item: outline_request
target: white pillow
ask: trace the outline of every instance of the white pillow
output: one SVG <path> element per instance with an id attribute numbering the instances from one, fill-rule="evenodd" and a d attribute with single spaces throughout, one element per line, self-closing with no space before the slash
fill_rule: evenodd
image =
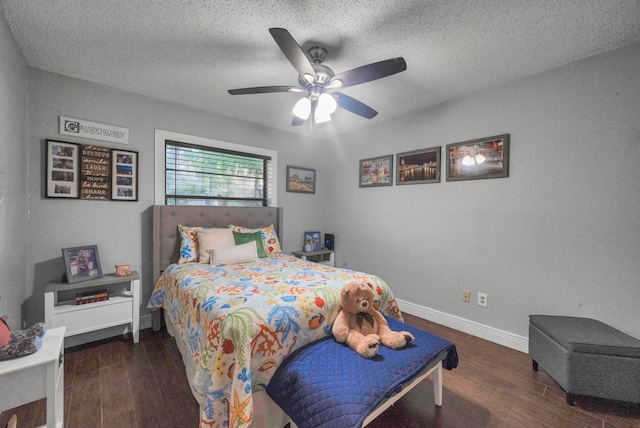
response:
<path id="1" fill-rule="evenodd" d="M 256 241 L 251 241 L 246 243 L 226 248 L 208 249 L 206 251 L 210 257 L 210 265 L 225 264 L 234 264 L 250 262 L 254 262 L 259 260 L 257 249 Z"/>
<path id="2" fill-rule="evenodd" d="M 210 259 L 210 255 L 207 251 L 203 251 L 203 249 L 211 249 L 226 248 L 234 246 L 235 242 L 232 231 L 227 228 L 210 228 L 212 229 L 197 230 L 198 246 L 201 249 L 199 261 L 201 263 L 209 263 Z"/>

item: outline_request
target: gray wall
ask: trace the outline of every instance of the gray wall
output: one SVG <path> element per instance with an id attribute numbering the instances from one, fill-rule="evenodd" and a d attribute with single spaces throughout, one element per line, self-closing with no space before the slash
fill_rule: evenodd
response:
<path id="1" fill-rule="evenodd" d="M 26 283 L 27 261 L 27 167 L 27 98 L 28 86 L 26 65 L 15 41 L 3 17 L 0 14 L 0 172 L 0 235 L 2 239 L 0 247 L 0 316 L 9 315 L 9 325 L 13 330 L 21 326 L 21 305 L 27 295 Z"/>
<path id="2" fill-rule="evenodd" d="M 550 71 L 327 141 L 315 141 L 231 119 L 26 67 L 4 20 L 0 18 L 0 149 L 0 228 L 3 238 L 0 248 L 0 314 L 9 313 L 15 329 L 21 314 L 26 325 L 43 319 L 42 294 L 48 281 L 59 278 L 63 270 L 60 248 L 97 243 L 106 272 L 115 262 L 128 262 L 143 273 L 143 308 L 152 288 L 150 207 L 153 203 L 153 144 L 155 128 L 277 150 L 279 157 L 279 205 L 285 208 L 285 251 L 299 249 L 303 230 L 317 229 L 337 234 L 337 265 L 377 273 L 393 287 L 398 298 L 428 309 L 525 336 L 528 313 L 558 313 L 597 318 L 640 338 L 637 308 L 640 301 L 640 180 L 639 83 L 640 44 Z M 44 194 L 44 140 L 48 138 L 83 143 L 92 141 L 58 136 L 57 116 L 66 115 L 130 128 L 130 149 L 140 152 L 139 202 L 115 202 L 45 199 Z M 447 183 L 436 184 L 358 189 L 358 159 L 501 134 L 512 134 L 510 178 Z M 284 192 L 286 164 L 318 169 L 318 188 L 315 196 Z M 462 288 L 489 294 L 489 308 L 461 302 Z"/>
<path id="3" fill-rule="evenodd" d="M 147 313 L 145 306 L 153 287 L 152 270 L 151 207 L 154 203 L 154 129 L 159 129 L 236 143 L 263 147 L 278 151 L 278 171 L 280 184 L 278 191 L 278 205 L 284 207 L 285 223 L 283 242 L 286 250 L 297 249 L 301 244 L 303 231 L 309 227 L 319 228 L 322 222 L 319 197 L 284 192 L 284 182 L 287 163 L 320 169 L 318 141 L 302 139 L 291 134 L 277 131 L 174 104 L 167 103 L 115 89 L 34 69 L 29 69 L 29 114 L 28 169 L 32 178 L 29 184 L 31 218 L 26 236 L 20 235 L 28 242 L 27 283 L 28 300 L 25 306 L 28 323 L 43 319 L 43 292 L 48 282 L 59 278 L 64 269 L 60 248 L 97 244 L 104 272 L 112 272 L 114 263 L 128 262 L 143 274 L 143 315 Z M 139 152 L 139 202 L 108 201 L 95 201 L 46 198 L 42 175 L 45 167 L 44 146 L 46 139 L 57 139 L 70 142 L 95 144 Z M 129 128 L 129 146 L 58 135 L 58 115 L 90 120 Z"/>
<path id="4" fill-rule="evenodd" d="M 336 233 L 338 265 L 380 274 L 395 290 L 396 297 L 429 309 L 527 337 L 528 314 L 563 314 L 596 318 L 640 338 L 640 104 L 640 45 L 635 45 L 486 91 L 347 135 L 333 142 L 323 174 L 330 178 L 327 187 L 333 201 L 325 210 L 325 229 Z M 443 169 L 441 183 L 358 189 L 358 163 L 360 159 L 486 137 L 504 133 L 511 134 L 510 178 L 446 183 Z M 477 291 L 488 293 L 489 308 L 476 306 Z M 472 290 L 472 304 L 462 303 L 462 289 Z"/>

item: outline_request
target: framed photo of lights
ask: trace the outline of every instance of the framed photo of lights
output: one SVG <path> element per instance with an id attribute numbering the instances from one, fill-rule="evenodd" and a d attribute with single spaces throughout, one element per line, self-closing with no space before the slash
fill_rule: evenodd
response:
<path id="1" fill-rule="evenodd" d="M 113 149 L 111 153 L 112 165 L 112 174 L 111 199 L 125 201 L 138 201 L 138 152 Z"/>
<path id="2" fill-rule="evenodd" d="M 495 136 L 446 145 L 447 162 L 446 175 L 446 181 L 455 181 L 509 177 L 509 145 L 510 139 L 509 133 Z"/>
<path id="3" fill-rule="evenodd" d="M 410 184 L 440 183 L 441 146 L 396 154 L 396 185 Z"/>

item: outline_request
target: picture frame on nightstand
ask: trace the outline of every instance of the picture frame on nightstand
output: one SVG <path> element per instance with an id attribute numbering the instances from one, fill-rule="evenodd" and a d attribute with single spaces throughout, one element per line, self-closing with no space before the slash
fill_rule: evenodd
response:
<path id="1" fill-rule="evenodd" d="M 321 233 L 318 231 L 309 231 L 305 232 L 304 231 L 303 249 L 308 252 L 310 251 L 316 251 L 321 249 Z M 310 246 L 309 251 L 307 251 L 306 246 L 308 245 Z"/>
<path id="2" fill-rule="evenodd" d="M 97 245 L 67 248 L 62 249 L 65 268 L 65 274 L 66 282 L 71 284 L 92 279 L 101 278 L 103 275 L 101 267 Z"/>

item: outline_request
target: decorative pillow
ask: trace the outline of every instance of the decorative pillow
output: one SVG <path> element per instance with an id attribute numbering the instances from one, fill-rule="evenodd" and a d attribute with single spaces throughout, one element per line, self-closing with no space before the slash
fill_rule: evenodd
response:
<path id="1" fill-rule="evenodd" d="M 242 244 L 226 248 L 211 249 L 207 248 L 206 252 L 210 255 L 210 265 L 225 264 L 236 264 L 241 263 L 254 262 L 259 260 L 257 249 L 257 242 L 253 239 L 252 241 Z"/>
<path id="2" fill-rule="evenodd" d="M 200 251 L 199 263 L 209 263 L 210 259 L 209 249 L 215 249 L 226 248 L 235 246 L 235 241 L 231 230 L 227 228 L 211 228 L 197 231 L 197 244 Z"/>
<path id="3" fill-rule="evenodd" d="M 262 236 L 260 232 L 248 233 L 239 233 L 234 230 L 233 233 L 235 244 L 238 245 L 253 241 L 257 242 L 256 243 L 257 252 L 259 257 L 262 258 L 266 257 L 266 253 L 263 244 Z"/>
<path id="4" fill-rule="evenodd" d="M 251 229 L 239 226 L 229 225 L 234 231 L 241 233 L 248 233 L 261 232 L 264 248 L 267 254 L 274 253 L 281 253 L 282 251 L 275 228 L 272 223 L 272 225 L 265 227 L 255 229 Z"/>
<path id="5" fill-rule="evenodd" d="M 178 228 L 180 235 L 180 256 L 178 264 L 195 262 L 199 262 L 199 250 L 197 238 L 197 232 L 207 229 L 203 227 L 198 227 L 184 226 L 179 224 Z"/>

